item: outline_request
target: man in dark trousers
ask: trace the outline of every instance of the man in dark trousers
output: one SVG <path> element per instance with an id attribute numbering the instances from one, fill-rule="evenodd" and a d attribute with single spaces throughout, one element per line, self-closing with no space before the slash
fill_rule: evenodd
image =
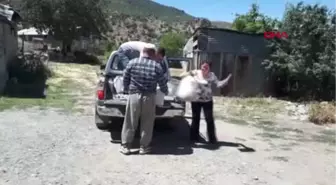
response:
<path id="1" fill-rule="evenodd" d="M 162 68 L 159 62 L 155 61 L 156 57 L 155 49 L 150 46 L 144 48 L 142 57 L 136 58 L 130 61 L 126 67 L 123 78 L 124 90 L 129 96 L 126 107 L 126 111 L 122 131 L 122 143 L 119 151 L 123 154 L 127 155 L 130 154 L 130 146 L 133 141 L 135 132 L 138 126 L 139 121 L 140 119 L 140 131 L 141 135 L 140 144 L 140 154 L 146 154 L 150 152 L 150 145 L 152 138 L 155 116 L 156 104 L 155 100 L 156 98 L 157 84 L 159 85 L 160 89 L 164 94 L 168 94 L 168 89 L 165 76 L 164 76 Z"/>

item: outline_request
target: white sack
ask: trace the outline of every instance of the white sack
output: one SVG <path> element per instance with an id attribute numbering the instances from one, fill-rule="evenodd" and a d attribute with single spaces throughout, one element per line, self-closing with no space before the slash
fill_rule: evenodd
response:
<path id="1" fill-rule="evenodd" d="M 118 94 L 123 93 L 123 77 L 119 76 L 115 77 L 113 80 L 113 84 L 115 89 L 117 93 Z"/>
<path id="2" fill-rule="evenodd" d="M 176 92 L 176 96 L 185 101 L 194 101 L 198 99 L 199 97 L 200 87 L 199 89 L 199 84 L 206 84 L 207 82 L 208 81 L 198 79 L 195 77 L 188 75 L 181 80 Z"/>
<path id="3" fill-rule="evenodd" d="M 163 106 L 164 104 L 164 99 L 165 95 L 162 91 L 161 93 L 161 90 L 157 90 L 156 97 L 156 105 L 159 106 Z"/>

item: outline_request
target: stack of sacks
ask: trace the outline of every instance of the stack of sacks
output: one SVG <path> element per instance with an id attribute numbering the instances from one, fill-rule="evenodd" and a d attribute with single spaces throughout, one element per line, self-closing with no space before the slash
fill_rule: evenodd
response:
<path id="1" fill-rule="evenodd" d="M 205 84 L 209 83 L 207 81 L 196 76 L 192 76 L 188 75 L 181 80 L 176 92 L 176 96 L 181 99 L 185 101 L 194 101 L 198 99 L 200 91 L 199 84 Z"/>

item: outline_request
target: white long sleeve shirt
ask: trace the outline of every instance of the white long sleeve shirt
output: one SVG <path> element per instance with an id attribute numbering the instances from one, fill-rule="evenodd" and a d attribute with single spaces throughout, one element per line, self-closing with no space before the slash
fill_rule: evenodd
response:
<path id="1" fill-rule="evenodd" d="M 135 51 L 140 53 L 140 57 L 143 56 L 143 51 L 145 47 L 150 48 L 151 48 L 155 49 L 155 45 L 153 44 L 148 43 L 140 41 L 128 41 L 130 42 L 126 42 L 120 45 L 119 50 L 121 50 L 127 53 L 127 52 L 131 52 L 131 54 L 134 50 Z"/>

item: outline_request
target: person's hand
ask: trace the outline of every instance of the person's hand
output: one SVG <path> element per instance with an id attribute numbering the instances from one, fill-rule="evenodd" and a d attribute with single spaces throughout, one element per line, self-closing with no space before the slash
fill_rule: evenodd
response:
<path id="1" fill-rule="evenodd" d="M 195 72 L 194 74 L 193 71 L 189 71 L 189 75 L 191 76 L 195 76 Z"/>
<path id="2" fill-rule="evenodd" d="M 227 77 L 227 80 L 229 80 L 232 76 L 231 72 Z"/>

